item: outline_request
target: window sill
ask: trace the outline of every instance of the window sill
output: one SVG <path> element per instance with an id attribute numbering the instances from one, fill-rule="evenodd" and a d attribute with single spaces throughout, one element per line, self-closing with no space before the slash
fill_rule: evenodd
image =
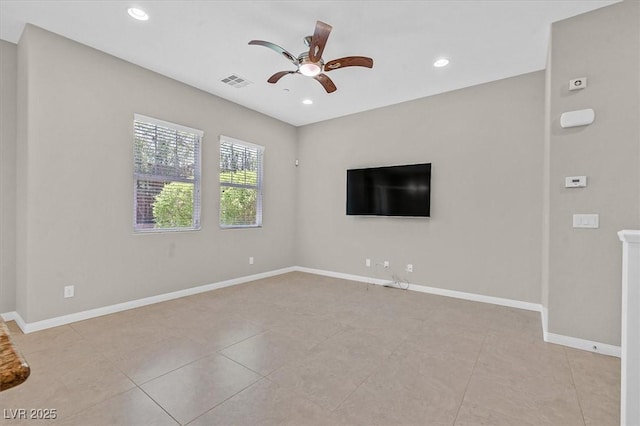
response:
<path id="1" fill-rule="evenodd" d="M 260 225 L 231 225 L 227 226 L 223 225 L 220 225 L 219 228 L 223 230 L 232 229 L 245 229 L 262 228 L 262 227 L 261 223 Z"/>
<path id="2" fill-rule="evenodd" d="M 173 233 L 194 232 L 201 231 L 201 226 L 196 228 L 174 228 L 152 229 L 144 229 L 134 230 L 133 234 L 136 235 L 150 234 Z"/>

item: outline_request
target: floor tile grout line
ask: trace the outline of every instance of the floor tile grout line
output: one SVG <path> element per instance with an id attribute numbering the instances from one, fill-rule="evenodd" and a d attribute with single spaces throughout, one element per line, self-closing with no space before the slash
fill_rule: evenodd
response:
<path id="1" fill-rule="evenodd" d="M 120 373 L 130 381 L 132 386 L 127 389 L 120 391 L 99 400 L 86 406 L 78 411 L 71 414 L 67 416 L 60 417 L 60 419 L 70 419 L 77 416 L 82 413 L 109 400 L 121 395 L 134 389 L 139 385 L 117 366 L 113 362 L 110 358 L 99 354 L 96 354 L 99 356 L 110 365 L 113 370 Z M 79 340 L 82 341 L 82 344 L 90 344 L 90 341 L 83 335 L 75 330 L 73 331 L 79 335 Z M 30 352 L 33 354 L 43 352 L 48 349 L 44 349 L 40 351 Z M 68 327 L 65 325 L 61 327 Z"/>
<path id="2" fill-rule="evenodd" d="M 18 339 L 22 339 L 27 338 L 28 335 L 40 332 L 44 332 L 48 330 L 63 328 L 72 328 L 71 329 L 76 336 L 77 341 L 81 341 L 84 344 L 89 343 L 85 336 L 80 333 L 76 330 L 71 327 L 71 324 L 67 324 L 59 326 L 49 329 L 42 330 L 27 334 L 22 333 Z M 38 354 L 45 351 L 50 350 L 47 348 L 37 350 L 33 351 L 22 351 L 23 355 L 30 356 L 34 354 Z M 12 338 L 14 333 L 11 332 Z M 76 341 L 72 342 L 75 343 Z"/>
<path id="3" fill-rule="evenodd" d="M 138 386 L 142 386 L 147 384 L 157 379 L 165 376 L 187 366 L 196 362 L 203 360 L 203 359 L 217 354 L 216 352 L 210 352 L 206 354 L 184 364 L 174 368 L 159 375 L 139 383 L 118 367 L 117 368 L 128 378 Z"/>
<path id="4" fill-rule="evenodd" d="M 380 371 L 384 366 L 389 359 L 398 351 L 400 347 L 404 345 L 407 339 L 403 339 L 394 349 L 390 351 L 389 355 L 380 363 L 380 365 L 371 372 L 351 391 L 334 409 L 330 410 L 330 412 L 334 412 L 338 410 L 349 398 L 354 393 L 373 375 Z"/>
<path id="5" fill-rule="evenodd" d="M 251 338 L 268 332 L 272 332 L 289 339 L 299 341 L 296 339 L 280 332 L 275 330 L 267 329 L 259 333 L 258 333 L 219 350 L 216 353 L 236 363 L 241 366 L 246 368 L 268 380 L 273 381 L 272 379 L 268 379 L 269 376 L 276 371 L 286 366 L 287 365 L 282 365 L 276 368 L 272 371 L 265 375 L 245 365 L 225 354 L 221 352 L 230 347 L 240 343 Z M 310 347 L 305 350 L 308 353 L 302 358 L 306 359 L 312 351 L 316 348 L 321 344 L 334 337 L 345 332 L 344 330 L 340 330 L 323 340 L 314 344 Z M 297 365 L 300 360 L 292 362 L 292 365 Z"/>
<path id="6" fill-rule="evenodd" d="M 81 332 L 74 327 L 74 323 L 69 323 L 68 325 L 73 331 L 73 332 L 79 336 L 84 339 L 85 337 Z"/>
<path id="7" fill-rule="evenodd" d="M 129 377 L 124 373 L 121 373 L 131 382 L 132 386 L 129 388 L 121 391 L 95 402 L 95 403 L 88 405 L 79 411 L 68 416 L 65 416 L 64 419 L 69 419 L 75 417 L 84 412 L 105 402 L 122 395 L 133 390 L 134 389 L 139 388 L 138 384 Z M 120 370 L 116 368 L 118 371 Z"/>
<path id="8" fill-rule="evenodd" d="M 135 386 L 141 391 L 152 401 L 179 425 L 184 425 L 179 421 L 166 409 L 157 401 L 150 395 L 140 386 Z"/>
<path id="9" fill-rule="evenodd" d="M 137 386 L 142 386 L 152 381 L 165 376 L 182 368 L 194 363 L 202 360 L 213 355 L 220 355 L 250 370 L 255 373 L 260 375 L 264 377 L 263 375 L 253 370 L 224 355 L 220 351 L 257 335 L 261 334 L 263 333 L 258 333 L 258 334 L 248 337 L 237 342 L 220 349 L 211 350 L 211 351 L 190 361 L 183 364 L 152 378 L 146 380 L 139 383 L 131 377 L 124 371 L 119 367 L 116 366 L 117 369 Z M 112 362 L 114 360 L 108 360 Z"/>
<path id="10" fill-rule="evenodd" d="M 67 416 L 63 416 L 58 418 L 58 420 L 65 420 L 70 419 L 79 415 L 86 411 L 103 403 L 109 400 L 124 394 L 136 388 L 138 386 L 132 381 L 133 386 L 125 390 L 116 393 L 100 400 L 92 404 L 90 404 L 78 411 Z"/>
<path id="11" fill-rule="evenodd" d="M 120 371 L 128 378 L 134 383 L 138 386 L 142 386 L 152 381 L 165 376 L 187 366 L 211 356 L 215 355 L 219 355 L 237 364 L 243 367 L 248 369 L 262 377 L 266 377 L 260 373 L 259 373 L 219 352 L 221 350 L 213 350 L 195 359 L 152 378 L 139 383 L 129 376 L 126 372 L 122 371 L 119 367 L 115 367 Z M 243 339 L 242 341 L 247 340 Z M 240 343 L 240 341 L 236 343 Z"/>
<path id="12" fill-rule="evenodd" d="M 463 404 L 470 384 L 474 374 L 480 357 L 486 341 L 487 337 L 490 331 L 487 329 L 484 336 L 476 357 L 474 364 L 468 379 L 457 411 L 451 426 L 455 426 L 458 417 Z"/>
<path id="13" fill-rule="evenodd" d="M 221 353 L 221 351 L 225 350 L 231 347 L 241 343 L 245 341 L 260 335 L 264 334 L 269 331 L 271 330 L 267 329 L 264 329 L 259 332 L 230 344 L 215 350 L 215 353 Z"/>
<path id="14" fill-rule="evenodd" d="M 257 381 L 252 382 L 243 388 L 226 398 L 222 401 L 215 405 L 196 417 L 190 420 L 182 426 L 190 424 L 223 404 L 237 395 L 252 387 L 257 384 L 263 380 L 269 380 L 265 376 L 261 376 Z"/>
<path id="15" fill-rule="evenodd" d="M 259 375 L 262 378 L 266 378 L 267 375 L 265 375 L 257 371 L 253 370 L 253 369 L 226 355 L 222 353 L 217 353 L 215 354 L 223 357 L 231 361 L 240 366 L 249 370 L 254 373 Z"/>
<path id="16" fill-rule="evenodd" d="M 174 417 L 157 401 L 142 388 L 142 386 L 150 382 L 166 375 L 203 359 L 214 355 L 221 356 L 247 369 L 260 376 L 260 378 L 252 382 L 230 396 L 195 418 L 188 421 L 185 425 L 194 421 L 198 418 L 217 407 L 231 398 L 267 377 L 253 370 L 215 350 L 199 358 L 158 376 L 139 384 L 132 379 L 124 372 L 122 373 L 128 378 L 146 395 L 173 419 L 182 426 L 183 424 Z M 235 343 L 239 343 L 254 336 L 252 336 Z M 261 332 L 255 335 L 263 334 Z"/>
<path id="17" fill-rule="evenodd" d="M 571 378 L 577 401 L 580 408 L 583 424 L 586 425 L 586 421 L 584 413 L 584 409 L 583 409 L 581 400 L 576 383 L 574 375 L 571 361 L 569 357 L 567 349 L 563 347 L 563 351 L 568 365 Z"/>
<path id="18" fill-rule="evenodd" d="M 123 359 L 119 356 L 125 356 L 132 354 L 141 350 L 149 346 L 164 342 L 173 338 L 171 337 L 167 337 L 155 342 L 150 343 L 136 348 L 131 351 L 121 354 L 119 350 L 118 357 L 113 358 L 109 357 L 105 357 L 110 363 L 115 365 L 118 370 L 133 382 L 137 385 L 142 385 L 172 372 L 176 370 L 192 363 L 200 360 L 212 354 L 214 352 L 209 352 L 204 355 L 200 356 L 177 367 L 146 380 L 139 383 L 139 382 L 132 377 L 125 371 L 119 366 L 115 364 L 116 364 Z M 189 338 L 187 339 L 193 342 L 198 343 Z"/>

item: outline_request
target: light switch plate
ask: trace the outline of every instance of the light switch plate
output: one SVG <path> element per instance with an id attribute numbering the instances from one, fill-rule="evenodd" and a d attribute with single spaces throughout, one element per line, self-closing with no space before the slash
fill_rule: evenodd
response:
<path id="1" fill-rule="evenodd" d="M 74 285 L 66 285 L 68 286 L 64 286 L 64 298 L 69 298 L 74 297 L 75 289 L 74 290 Z"/>
<path id="2" fill-rule="evenodd" d="M 599 228 L 599 214 L 573 214 L 573 228 Z"/>

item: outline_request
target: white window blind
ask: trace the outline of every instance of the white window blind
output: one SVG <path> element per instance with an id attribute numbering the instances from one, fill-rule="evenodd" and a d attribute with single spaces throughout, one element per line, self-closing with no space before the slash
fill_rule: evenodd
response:
<path id="1" fill-rule="evenodd" d="M 183 230 L 195 230 L 200 228 L 200 163 L 202 131 L 136 114 L 134 118 L 134 231 Z"/>
<path id="2" fill-rule="evenodd" d="M 262 189 L 263 159 L 264 147 L 224 136 L 220 136 L 220 226 L 225 228 L 244 227 L 258 227 L 262 225 Z"/>

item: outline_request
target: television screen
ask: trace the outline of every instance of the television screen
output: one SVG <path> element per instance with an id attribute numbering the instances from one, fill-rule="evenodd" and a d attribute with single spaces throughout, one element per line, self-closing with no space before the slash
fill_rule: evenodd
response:
<path id="1" fill-rule="evenodd" d="M 412 217 L 430 217 L 430 195 L 431 163 L 419 164 L 347 170 L 347 215 L 405 216 Z"/>

